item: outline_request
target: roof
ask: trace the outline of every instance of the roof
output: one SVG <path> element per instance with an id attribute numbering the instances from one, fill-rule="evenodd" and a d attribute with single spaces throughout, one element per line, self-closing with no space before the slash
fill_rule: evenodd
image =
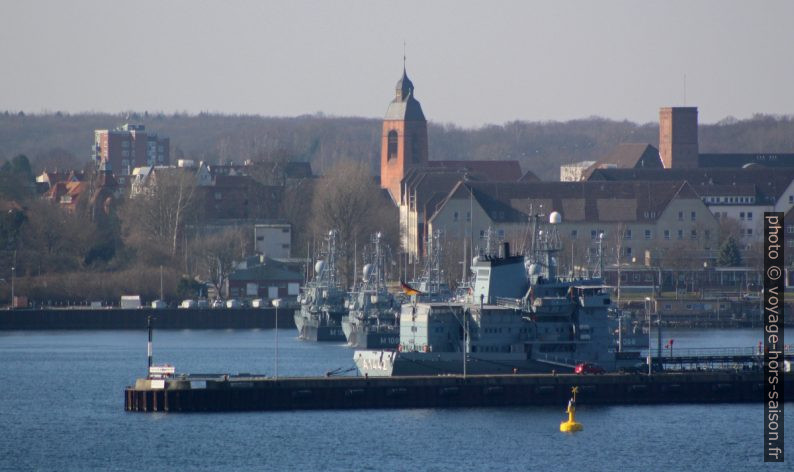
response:
<path id="1" fill-rule="evenodd" d="M 794 167 L 794 154 L 790 153 L 727 153 L 723 154 L 717 153 L 701 153 L 698 157 L 698 167 L 704 168 L 723 167 L 743 167 L 749 165 L 756 165 L 766 167 Z"/>
<path id="2" fill-rule="evenodd" d="M 286 178 L 296 179 L 299 178 L 311 178 L 313 174 L 310 162 L 286 162 L 284 169 L 284 173 Z"/>
<path id="3" fill-rule="evenodd" d="M 385 116 L 385 120 L 423 121 L 426 121 L 420 103 L 413 97 L 413 93 L 410 93 L 404 101 L 396 97 L 389 105 Z"/>
<path id="4" fill-rule="evenodd" d="M 439 208 L 452 198 L 469 198 L 469 191 L 492 220 L 503 222 L 527 222 L 530 209 L 534 212 L 559 211 L 563 216 L 563 221 L 592 222 L 640 221 L 654 222 L 674 198 L 700 199 L 697 194 L 688 183 L 680 181 L 656 182 L 603 182 L 585 181 L 581 182 L 540 182 L 526 183 L 522 182 L 506 183 L 461 182 L 453 189 Z"/>
<path id="5" fill-rule="evenodd" d="M 278 281 L 297 281 L 299 282 L 303 280 L 303 274 L 289 270 L 286 265 L 269 258 L 263 256 L 260 258 L 248 258 L 246 263 L 242 264 L 228 276 L 229 280 L 242 281 L 247 281 L 254 280 L 261 281 L 265 280 Z M 257 259 L 262 262 L 256 263 Z"/>
<path id="6" fill-rule="evenodd" d="M 449 169 L 456 169 L 478 174 L 484 180 L 492 181 L 511 182 L 517 181 L 522 175 L 521 167 L 517 160 L 463 160 L 457 161 L 445 160 L 443 161 L 429 161 L 425 164 L 429 167 L 445 167 Z M 535 180 L 538 180 L 535 175 Z"/>
<path id="7" fill-rule="evenodd" d="M 408 77 L 404 67 L 402 76 L 395 86 L 395 97 L 389 105 L 385 117 L 386 120 L 426 121 L 419 102 L 414 97 L 414 88 L 413 84 Z"/>
<path id="8" fill-rule="evenodd" d="M 777 201 L 794 179 L 794 168 L 749 168 L 743 169 L 727 168 L 681 169 L 595 169 L 589 179 L 591 181 L 630 181 L 643 180 L 659 182 L 666 181 L 688 181 L 700 195 L 729 195 L 731 194 L 714 193 L 718 190 L 725 191 L 727 186 L 736 187 L 752 185 L 756 188 L 756 196 L 763 201 Z M 746 191 L 748 187 L 744 187 L 740 191 Z"/>
<path id="9" fill-rule="evenodd" d="M 621 143 L 614 149 L 612 153 L 604 157 L 590 166 L 586 172 L 588 176 L 594 169 L 603 168 L 621 168 L 625 169 L 640 168 L 647 168 L 662 169 L 663 165 L 657 148 L 647 143 Z"/>

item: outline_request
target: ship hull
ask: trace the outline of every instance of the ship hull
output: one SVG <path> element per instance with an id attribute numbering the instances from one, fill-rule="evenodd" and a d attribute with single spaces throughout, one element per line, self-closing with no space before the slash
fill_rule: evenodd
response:
<path id="1" fill-rule="evenodd" d="M 368 376 L 415 376 L 458 375 L 463 374 L 463 353 L 429 353 L 382 351 L 372 350 L 368 351 L 362 350 L 354 353 L 354 361 L 361 374 Z M 561 373 L 572 372 L 572 366 L 559 365 L 532 359 L 521 356 L 500 355 L 470 354 L 466 363 L 466 373 L 474 375 L 484 374 L 547 373 L 554 371 Z"/>
<path id="2" fill-rule="evenodd" d="M 347 336 L 348 345 L 357 349 L 377 350 L 382 349 L 395 349 L 399 343 L 399 327 L 390 327 L 389 329 L 376 331 L 368 331 L 363 327 L 352 325 L 349 333 Z"/>

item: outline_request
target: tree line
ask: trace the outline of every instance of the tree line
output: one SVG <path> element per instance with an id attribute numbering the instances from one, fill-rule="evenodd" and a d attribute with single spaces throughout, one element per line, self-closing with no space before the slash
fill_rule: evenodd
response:
<path id="1" fill-rule="evenodd" d="M 82 167 L 89 158 L 94 129 L 113 128 L 129 121 L 143 124 L 152 132 L 171 137 L 172 159 L 187 158 L 215 163 L 242 162 L 263 153 L 272 154 L 285 151 L 299 160 L 311 162 L 315 173 L 326 174 L 338 161 L 351 160 L 366 163 L 374 176 L 378 171 L 381 141 L 381 120 L 373 118 L 331 117 L 319 114 L 286 118 L 244 115 L 225 115 L 204 113 L 196 115 L 131 112 L 116 114 L 47 114 L 33 115 L 5 112 L 0 114 L 0 159 L 9 159 L 21 153 L 29 156 L 34 171 Z M 658 123 L 643 124 L 592 117 L 564 122 L 544 121 L 517 121 L 468 129 L 447 124 L 429 123 L 430 158 L 436 160 L 518 160 L 525 171 L 529 169 L 544 180 L 558 180 L 560 164 L 599 159 L 611 153 L 618 144 L 624 142 L 658 143 Z M 794 152 L 794 117 L 758 115 L 742 120 L 727 118 L 715 124 L 701 124 L 699 130 L 700 152 L 756 152 L 777 153 Z"/>

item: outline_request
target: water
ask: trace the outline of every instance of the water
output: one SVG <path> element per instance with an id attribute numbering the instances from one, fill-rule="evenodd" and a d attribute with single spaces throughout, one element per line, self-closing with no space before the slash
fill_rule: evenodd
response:
<path id="1" fill-rule="evenodd" d="M 584 432 L 570 436 L 557 432 L 564 415 L 564 404 L 557 408 L 368 410 L 364 411 L 316 411 L 192 414 L 144 414 L 123 412 L 123 389 L 146 371 L 146 332 L 0 332 L 0 470 L 386 470 L 395 471 L 440 470 L 618 470 L 729 471 L 756 470 L 764 466 L 762 454 L 763 405 L 683 405 L 615 407 L 579 407 L 576 418 L 586 426 Z M 179 372 L 274 373 L 274 331 L 185 331 L 155 331 L 155 361 L 173 363 Z M 296 340 L 294 330 L 279 330 L 280 375 L 318 375 L 335 368 L 352 366 L 352 351 L 342 345 L 309 343 Z M 749 347 L 758 343 L 759 330 L 714 330 L 707 333 L 666 329 L 664 339 L 674 338 L 676 347 Z M 794 405 L 788 404 L 786 422 L 792 425 Z"/>

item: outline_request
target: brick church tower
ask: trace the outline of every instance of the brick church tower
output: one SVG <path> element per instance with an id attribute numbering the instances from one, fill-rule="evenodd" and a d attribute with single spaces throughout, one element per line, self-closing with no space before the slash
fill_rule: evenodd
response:
<path id="1" fill-rule="evenodd" d="M 399 204 L 401 197 L 400 182 L 407 172 L 412 168 L 425 166 L 428 160 L 428 146 L 427 123 L 420 104 L 414 97 L 414 86 L 408 77 L 404 68 L 402 77 L 396 84 L 396 96 L 389 105 L 382 125 L 382 142 L 380 176 L 381 187 L 388 190 L 394 202 Z"/>

